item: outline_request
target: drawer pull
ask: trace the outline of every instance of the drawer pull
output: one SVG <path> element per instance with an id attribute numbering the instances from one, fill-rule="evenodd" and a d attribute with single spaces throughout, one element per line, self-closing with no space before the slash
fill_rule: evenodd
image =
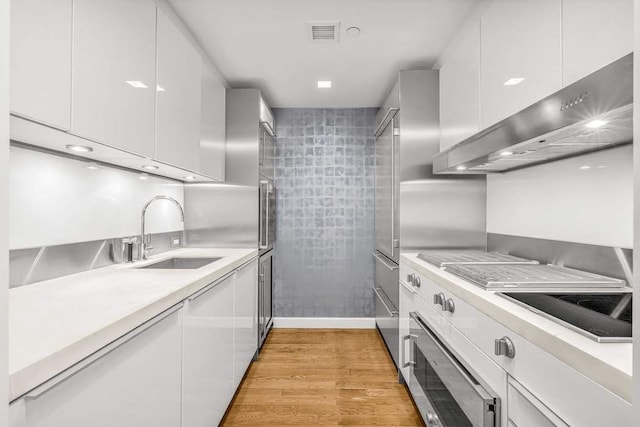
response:
<path id="1" fill-rule="evenodd" d="M 515 347 L 511 339 L 505 336 L 503 338 L 495 340 L 495 356 L 505 356 L 509 358 L 514 358 L 515 354 Z"/>
<path id="2" fill-rule="evenodd" d="M 413 286 L 414 285 L 415 275 L 412 273 L 407 275 L 407 282 Z"/>
<path id="3" fill-rule="evenodd" d="M 444 302 L 444 303 L 442 307 L 443 311 L 447 311 L 451 313 L 454 313 L 455 309 L 455 305 L 453 300 L 450 298 Z"/>
<path id="4" fill-rule="evenodd" d="M 443 305 L 445 300 L 445 295 L 442 293 L 438 293 L 440 294 L 434 294 L 433 297 L 433 304 L 436 305 Z"/>
<path id="5" fill-rule="evenodd" d="M 413 281 L 413 285 L 418 288 L 421 286 L 421 281 L 419 276 L 414 276 Z"/>

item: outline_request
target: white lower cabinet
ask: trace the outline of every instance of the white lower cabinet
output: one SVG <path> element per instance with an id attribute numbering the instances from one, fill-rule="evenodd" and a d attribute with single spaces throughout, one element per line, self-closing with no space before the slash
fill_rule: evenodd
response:
<path id="1" fill-rule="evenodd" d="M 233 370 L 234 384 L 234 389 L 238 387 L 257 350 L 258 336 L 257 299 L 258 260 L 256 259 L 237 271 L 234 301 L 234 366 Z"/>
<path id="2" fill-rule="evenodd" d="M 184 320 L 183 391 L 182 427 L 201 427 L 218 425 L 224 414 L 234 394 L 233 364 L 234 360 L 233 345 L 233 310 L 235 274 L 212 285 L 189 299 L 185 307 Z"/>
<path id="3" fill-rule="evenodd" d="M 546 406 L 541 402 L 530 392 L 514 379 L 509 376 L 508 383 L 508 422 L 519 427 L 568 427 L 568 425 Z"/>
<path id="4" fill-rule="evenodd" d="M 162 315 L 133 331 L 110 346 L 100 351 L 107 353 L 81 368 L 71 367 L 75 372 L 69 375 L 63 373 L 11 405 L 11 417 L 12 427 L 111 427 L 138 427 L 142 426 L 175 427 L 180 425 L 182 337 L 182 310 Z"/>

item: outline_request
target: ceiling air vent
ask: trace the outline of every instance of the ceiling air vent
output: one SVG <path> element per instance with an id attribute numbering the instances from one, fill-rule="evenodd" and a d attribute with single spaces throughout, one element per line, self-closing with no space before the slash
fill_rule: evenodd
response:
<path id="1" fill-rule="evenodd" d="M 340 24 L 338 21 L 318 22 L 307 22 L 308 34 L 309 40 L 312 42 L 339 42 L 339 36 Z"/>

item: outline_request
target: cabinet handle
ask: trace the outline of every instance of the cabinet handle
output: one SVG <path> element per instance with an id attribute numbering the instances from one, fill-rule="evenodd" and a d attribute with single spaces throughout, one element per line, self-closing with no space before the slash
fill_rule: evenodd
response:
<path id="1" fill-rule="evenodd" d="M 421 281 L 419 276 L 414 276 L 413 284 L 416 288 L 420 288 L 421 284 Z"/>
<path id="2" fill-rule="evenodd" d="M 433 304 L 436 305 L 443 305 L 445 300 L 445 296 L 444 293 L 440 293 L 438 294 L 434 294 L 433 297 Z"/>
<path id="3" fill-rule="evenodd" d="M 450 298 L 446 300 L 442 306 L 443 311 L 447 311 L 451 313 L 454 313 L 455 309 L 455 305 L 453 300 Z"/>
<path id="4" fill-rule="evenodd" d="M 407 275 L 407 282 L 414 286 L 414 281 L 415 275 L 412 273 Z"/>
<path id="5" fill-rule="evenodd" d="M 397 310 L 391 310 L 384 300 L 379 290 L 377 290 L 379 289 L 374 287 L 373 289 L 375 293 L 384 307 L 391 317 L 394 317 L 399 314 Z"/>
<path id="6" fill-rule="evenodd" d="M 515 354 L 515 347 L 511 339 L 505 336 L 500 339 L 495 339 L 495 347 L 494 351 L 496 356 L 505 356 L 509 358 L 514 358 Z"/>
<path id="7" fill-rule="evenodd" d="M 416 336 L 410 334 L 408 335 L 403 336 L 402 341 L 401 355 L 402 367 L 405 368 L 410 366 L 414 366 L 417 364 L 416 363 L 410 360 L 407 362 L 405 362 L 405 343 L 408 339 L 410 342 L 410 346 L 412 341 Z"/>

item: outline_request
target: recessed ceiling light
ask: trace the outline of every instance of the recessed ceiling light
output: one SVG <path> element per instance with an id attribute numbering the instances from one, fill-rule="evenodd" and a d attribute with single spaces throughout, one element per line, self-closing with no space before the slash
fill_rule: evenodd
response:
<path id="1" fill-rule="evenodd" d="M 519 78 L 511 78 L 507 80 L 504 84 L 506 86 L 511 86 L 520 84 L 526 78 L 522 77 L 517 77 Z"/>
<path id="2" fill-rule="evenodd" d="M 198 179 L 194 176 L 191 175 L 183 177 L 184 179 L 188 181 L 192 181 Z"/>
<path id="3" fill-rule="evenodd" d="M 87 146 L 77 145 L 65 145 L 68 150 L 80 153 L 88 153 L 93 151 L 93 148 Z"/>
<path id="4" fill-rule="evenodd" d="M 504 151 L 499 154 L 502 156 L 510 156 L 514 154 L 512 151 Z"/>
<path id="5" fill-rule="evenodd" d="M 596 119 L 586 124 L 586 127 L 594 129 L 597 128 L 599 128 L 607 124 L 607 122 L 602 120 Z"/>
<path id="6" fill-rule="evenodd" d="M 142 173 L 139 177 L 140 180 L 147 180 L 149 176 L 145 173 Z"/>
<path id="7" fill-rule="evenodd" d="M 139 81 L 126 81 L 126 83 L 135 88 L 147 88 L 147 87 L 143 82 Z"/>
<path id="8" fill-rule="evenodd" d="M 462 165 L 461 165 L 456 168 L 456 169 L 460 171 L 463 171 L 467 169 L 466 166 Z"/>
<path id="9" fill-rule="evenodd" d="M 331 88 L 332 86 L 332 82 L 330 81 L 321 80 L 317 81 L 317 87 L 320 88 Z"/>
<path id="10" fill-rule="evenodd" d="M 346 34 L 351 37 L 355 37 L 354 38 L 359 36 L 361 31 L 359 27 L 353 26 L 346 29 Z"/>
<path id="11" fill-rule="evenodd" d="M 141 167 L 146 170 L 155 170 L 159 169 L 159 167 L 154 165 L 142 165 Z"/>
<path id="12" fill-rule="evenodd" d="M 159 92 L 165 91 L 166 90 L 162 87 L 158 85 L 156 87 L 156 91 Z"/>

